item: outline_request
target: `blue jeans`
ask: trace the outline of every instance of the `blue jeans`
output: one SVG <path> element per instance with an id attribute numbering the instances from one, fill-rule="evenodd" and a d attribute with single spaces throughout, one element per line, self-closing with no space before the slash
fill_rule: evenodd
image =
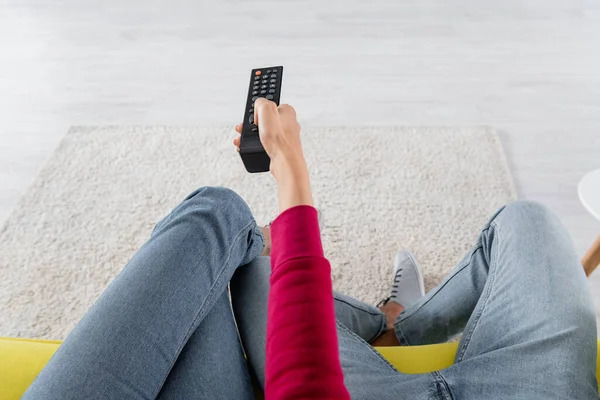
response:
<path id="1" fill-rule="evenodd" d="M 264 384 L 266 307 L 269 287 L 269 257 L 260 257 L 264 239 L 247 205 L 236 193 L 224 188 L 204 187 L 193 193 L 157 225 L 151 236 L 80 321 L 22 398 L 28 399 L 253 399 L 252 377 Z M 353 399 L 597 399 L 595 318 L 584 274 L 569 237 L 556 216 L 537 203 L 515 202 L 499 210 L 485 226 L 474 247 L 441 284 L 401 314 L 394 325 L 398 340 L 407 345 L 438 343 L 462 332 L 462 337 L 454 365 L 441 371 L 415 375 L 400 374 L 367 343 L 385 331 L 386 318 L 377 308 L 334 292 L 340 355 L 346 383 Z"/>

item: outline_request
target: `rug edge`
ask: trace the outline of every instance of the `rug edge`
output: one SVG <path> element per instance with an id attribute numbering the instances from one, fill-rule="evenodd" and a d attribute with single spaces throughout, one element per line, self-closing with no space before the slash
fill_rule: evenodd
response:
<path id="1" fill-rule="evenodd" d="M 57 152 L 69 143 L 72 136 L 76 134 L 89 134 L 95 131 L 121 128 L 139 130 L 162 129 L 200 129 L 204 130 L 215 129 L 231 129 L 234 136 L 234 126 L 225 124 L 205 125 L 177 124 L 173 125 L 165 124 L 128 124 L 122 125 L 116 124 L 87 125 L 71 125 L 38 170 L 35 177 L 20 194 L 19 198 L 8 211 L 4 220 L 0 221 L 0 239 L 4 233 L 10 222 L 21 207 L 24 200 L 39 184 L 40 179 L 49 168 Z M 508 177 L 508 183 L 510 187 L 510 196 L 515 201 L 518 197 L 515 179 L 512 173 L 504 147 L 498 131 L 490 125 L 481 124 L 465 125 L 432 124 L 432 125 L 413 124 L 391 125 L 312 125 L 306 126 L 302 129 L 370 129 L 397 129 L 410 128 L 433 129 L 484 129 L 492 138 L 494 145 L 503 165 L 504 171 Z"/>

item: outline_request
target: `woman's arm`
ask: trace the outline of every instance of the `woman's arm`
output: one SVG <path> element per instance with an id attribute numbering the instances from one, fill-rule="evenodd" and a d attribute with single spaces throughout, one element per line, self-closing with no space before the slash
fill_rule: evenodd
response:
<path id="1" fill-rule="evenodd" d="M 308 172 L 300 141 L 300 130 L 293 107 L 285 105 L 278 107 L 272 102 L 259 98 L 255 104 L 255 112 L 262 143 L 271 159 L 271 172 L 277 180 L 280 214 L 271 227 L 272 248 L 271 261 L 272 269 L 268 308 L 265 394 L 267 399 L 350 399 L 343 382 L 343 374 L 339 359 L 330 267 L 323 254 L 317 214 L 314 208 Z"/>
<path id="2" fill-rule="evenodd" d="M 265 394 L 267 399 L 350 399 L 343 381 L 343 375 L 339 359 L 334 308 L 329 264 L 323 255 L 316 209 L 310 206 L 301 205 L 286 210 L 275 220 L 271 227 L 273 246 L 271 257 L 272 272 L 269 296 L 266 351 L 267 356 Z"/>

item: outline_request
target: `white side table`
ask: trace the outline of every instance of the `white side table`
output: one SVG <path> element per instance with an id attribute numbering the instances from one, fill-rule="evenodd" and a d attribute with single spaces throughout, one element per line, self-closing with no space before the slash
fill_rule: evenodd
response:
<path id="1" fill-rule="evenodd" d="M 578 188 L 579 198 L 586 209 L 596 218 L 600 221 L 600 169 L 587 173 L 580 181 Z M 588 276 L 597 268 L 600 263 L 600 235 L 591 248 L 586 254 L 582 260 L 582 263 L 587 276 Z"/>

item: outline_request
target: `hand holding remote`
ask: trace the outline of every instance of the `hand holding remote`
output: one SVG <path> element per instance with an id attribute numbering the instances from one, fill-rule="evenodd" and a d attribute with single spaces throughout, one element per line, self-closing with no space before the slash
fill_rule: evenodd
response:
<path id="1" fill-rule="evenodd" d="M 297 205 L 313 205 L 312 196 L 307 166 L 304 157 L 300 137 L 300 127 L 297 121 L 295 110 L 290 106 L 285 104 L 278 107 L 275 103 L 259 97 L 255 103 L 254 122 L 258 127 L 261 142 L 270 159 L 270 170 L 278 183 L 280 206 L 280 212 Z M 239 147 L 240 139 L 238 136 L 234 141 L 234 146 Z M 242 130 L 242 124 L 235 127 L 239 134 Z"/>

